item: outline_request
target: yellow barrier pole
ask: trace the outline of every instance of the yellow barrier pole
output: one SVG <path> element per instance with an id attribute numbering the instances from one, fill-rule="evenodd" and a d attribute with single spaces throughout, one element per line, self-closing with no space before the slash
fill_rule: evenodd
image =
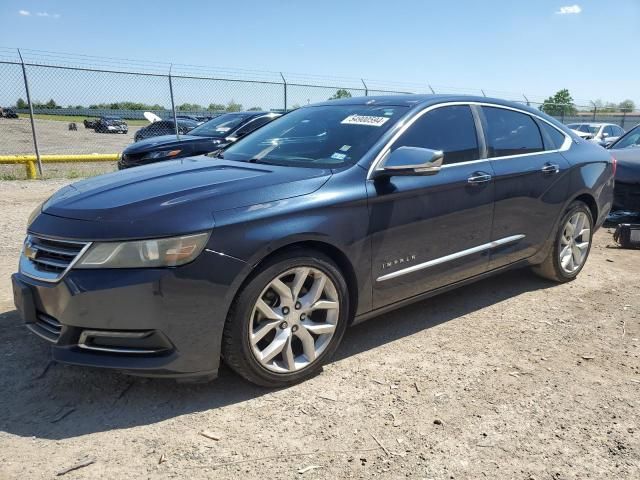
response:
<path id="1" fill-rule="evenodd" d="M 119 154 L 79 154 L 59 155 L 47 154 L 41 156 L 42 161 L 50 163 L 83 162 L 92 162 L 115 161 L 119 160 Z M 0 155 L 0 164 L 7 163 L 23 163 L 26 161 L 37 161 L 37 157 L 34 155 Z"/>
<path id="2" fill-rule="evenodd" d="M 40 160 L 46 163 L 101 162 L 119 161 L 120 154 L 83 154 L 79 155 L 41 155 Z M 27 179 L 37 179 L 36 161 L 39 159 L 34 155 L 0 155 L 0 164 L 24 164 L 25 166 Z"/>
<path id="3" fill-rule="evenodd" d="M 36 172 L 35 163 L 33 160 L 29 160 L 25 162 L 26 169 L 26 173 L 27 179 L 31 180 L 32 179 L 36 179 Z"/>

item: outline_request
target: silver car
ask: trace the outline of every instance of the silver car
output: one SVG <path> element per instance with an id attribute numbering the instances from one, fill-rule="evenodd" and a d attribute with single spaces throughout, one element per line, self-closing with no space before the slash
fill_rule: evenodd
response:
<path id="1" fill-rule="evenodd" d="M 625 130 L 616 124 L 606 123 L 585 122 L 581 123 L 574 123 L 566 125 L 582 138 L 604 145 L 609 145 L 615 141 L 625 133 Z"/>

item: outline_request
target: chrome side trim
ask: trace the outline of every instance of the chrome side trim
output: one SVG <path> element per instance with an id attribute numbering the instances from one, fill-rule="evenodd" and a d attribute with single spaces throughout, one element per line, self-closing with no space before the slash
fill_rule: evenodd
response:
<path id="1" fill-rule="evenodd" d="M 42 327 L 36 323 L 26 323 L 25 326 L 33 333 L 45 340 L 52 343 L 56 343 L 60 334 L 59 332 L 54 333 Z M 54 338 L 50 336 L 45 335 L 41 330 L 49 331 Z"/>
<path id="2" fill-rule="evenodd" d="M 86 343 L 88 338 L 93 337 L 130 338 L 143 338 L 149 335 L 149 332 L 116 332 L 89 330 L 85 330 L 81 333 L 77 347 L 88 350 L 114 353 L 133 354 L 150 354 L 164 351 L 164 349 L 160 350 L 156 349 L 143 349 L 120 347 L 105 347 L 90 345 Z"/>
<path id="3" fill-rule="evenodd" d="M 401 127 L 377 154 L 368 170 L 367 180 L 372 179 L 372 175 L 375 170 L 382 159 L 390 150 L 392 146 L 402 134 L 422 116 L 431 111 L 440 108 L 450 106 L 468 106 L 473 105 L 500 108 L 517 112 L 534 117 L 556 129 L 559 132 L 564 135 L 565 139 L 562 145 L 559 149 L 551 150 L 546 150 L 538 152 L 500 157 L 492 157 L 466 162 L 454 163 L 456 164 L 443 165 L 442 168 L 448 168 L 493 160 L 504 160 L 521 157 L 561 152 L 563 152 L 569 149 L 573 140 L 568 134 L 560 129 L 555 125 L 542 117 L 522 109 L 488 102 L 464 101 L 454 101 L 431 105 L 418 112 L 406 123 Z"/>
<path id="4" fill-rule="evenodd" d="M 377 282 L 381 282 L 395 278 L 404 275 L 435 266 L 464 257 L 473 254 L 518 241 L 525 237 L 524 233 L 507 237 L 468 249 L 441 257 L 393 272 L 381 276 L 376 279 Z"/>

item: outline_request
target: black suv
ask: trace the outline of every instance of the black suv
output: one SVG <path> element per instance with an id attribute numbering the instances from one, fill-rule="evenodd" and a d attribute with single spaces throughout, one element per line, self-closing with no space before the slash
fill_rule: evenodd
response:
<path id="1" fill-rule="evenodd" d="M 121 117 L 109 115 L 110 116 L 101 116 L 95 123 L 93 127 L 96 133 L 120 133 L 124 134 L 128 133 L 128 125 Z"/>

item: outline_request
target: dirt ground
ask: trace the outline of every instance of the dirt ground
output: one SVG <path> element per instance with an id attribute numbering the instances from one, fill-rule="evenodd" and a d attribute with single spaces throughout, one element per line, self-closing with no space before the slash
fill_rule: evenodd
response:
<path id="1" fill-rule="evenodd" d="M 76 122 L 77 131 L 69 131 L 68 126 L 69 122 L 51 120 L 35 119 L 40 154 L 80 154 L 103 153 L 108 154 L 119 153 L 128 145 L 133 143 L 135 132 L 142 127 L 129 125 L 128 134 L 115 134 L 97 133 L 92 129 L 86 129 L 81 122 Z M 35 154 L 29 117 L 22 114 L 19 119 L 0 118 L 0 155 L 29 154 Z"/>
<path id="2" fill-rule="evenodd" d="M 0 182 L 0 338 L 0 478 L 50 478 L 70 467 L 93 463 L 65 474 L 63 478 L 257 478 L 512 479 L 640 479 L 640 252 L 616 249 L 606 228 L 597 233 L 587 266 L 576 281 L 563 285 L 550 284 L 525 271 L 510 272 L 380 317 L 350 329 L 335 359 L 316 377 L 295 387 L 274 391 L 252 387 L 223 367 L 220 378 L 209 384 L 187 385 L 168 380 L 141 379 L 104 371 L 50 364 L 48 345 L 24 329 L 13 308 L 9 277 L 15 269 L 27 217 L 36 204 L 62 185 L 62 181 L 24 182 Z"/>

